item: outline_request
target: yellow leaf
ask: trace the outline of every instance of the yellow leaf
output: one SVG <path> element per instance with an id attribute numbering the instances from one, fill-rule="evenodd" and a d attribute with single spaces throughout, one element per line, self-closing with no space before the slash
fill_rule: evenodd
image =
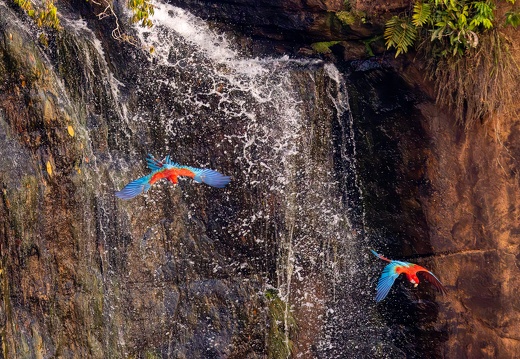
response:
<path id="1" fill-rule="evenodd" d="M 51 161 L 47 161 L 46 165 L 46 169 L 50 177 L 51 175 L 52 177 L 52 166 L 50 162 Z"/>
<path id="2" fill-rule="evenodd" d="M 74 137 L 75 132 L 74 131 L 73 127 L 69 125 L 67 129 L 70 136 L 73 137 Z"/>

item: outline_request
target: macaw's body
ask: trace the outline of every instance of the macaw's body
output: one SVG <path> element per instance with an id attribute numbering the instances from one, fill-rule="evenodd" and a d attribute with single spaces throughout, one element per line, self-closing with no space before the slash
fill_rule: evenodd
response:
<path id="1" fill-rule="evenodd" d="M 442 284 L 433 273 L 429 271 L 425 268 L 416 264 L 402 261 L 391 260 L 371 250 L 372 253 L 377 257 L 389 263 L 384 269 L 378 283 L 376 298 L 376 302 L 383 300 L 387 295 L 397 277 L 402 274 L 405 274 L 408 280 L 416 287 L 419 283 L 418 273 L 435 286 L 441 293 L 445 294 L 446 290 Z"/>
<path id="2" fill-rule="evenodd" d="M 132 199 L 140 193 L 147 192 L 154 183 L 162 179 L 166 179 L 174 184 L 178 184 L 178 177 L 187 177 L 192 179 L 196 182 L 200 183 L 202 182 L 214 187 L 221 188 L 225 187 L 230 181 L 230 176 L 225 176 L 218 172 L 210 169 L 201 169 L 182 165 L 172 162 L 168 156 L 163 160 L 158 160 L 149 154 L 146 159 L 148 167 L 152 172 L 148 175 L 133 181 L 126 185 L 122 190 L 115 193 L 116 197 L 126 200 Z"/>

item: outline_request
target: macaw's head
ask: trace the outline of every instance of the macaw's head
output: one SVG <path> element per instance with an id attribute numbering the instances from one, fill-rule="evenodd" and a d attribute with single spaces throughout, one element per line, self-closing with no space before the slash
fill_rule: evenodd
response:
<path id="1" fill-rule="evenodd" d="M 413 287 L 417 287 L 420 281 L 419 280 L 419 279 L 416 274 L 410 274 L 408 277 L 409 281 L 415 286 Z"/>

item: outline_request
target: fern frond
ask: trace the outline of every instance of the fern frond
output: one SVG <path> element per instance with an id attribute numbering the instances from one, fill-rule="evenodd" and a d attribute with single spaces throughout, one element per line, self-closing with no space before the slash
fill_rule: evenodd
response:
<path id="1" fill-rule="evenodd" d="M 431 7 L 429 3 L 425 3 L 419 2 L 414 5 L 414 6 L 412 18 L 412 22 L 416 27 L 420 27 L 426 24 L 431 21 Z"/>
<path id="2" fill-rule="evenodd" d="M 386 23 L 386 28 L 384 34 L 385 42 L 388 49 L 392 47 L 396 48 L 396 57 L 402 53 L 406 53 L 416 40 L 417 34 L 417 30 L 414 24 L 409 19 L 405 19 L 394 16 Z"/>

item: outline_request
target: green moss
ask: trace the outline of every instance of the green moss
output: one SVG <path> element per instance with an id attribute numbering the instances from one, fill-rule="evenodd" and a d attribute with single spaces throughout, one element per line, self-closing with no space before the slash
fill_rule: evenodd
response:
<path id="1" fill-rule="evenodd" d="M 372 57 L 375 56 L 371 46 L 371 44 L 378 41 L 383 39 L 383 37 L 382 35 L 378 35 L 366 40 L 361 41 L 364 43 L 366 51 L 368 56 Z"/>
<path id="2" fill-rule="evenodd" d="M 322 54 L 332 53 L 331 52 L 330 47 L 331 47 L 339 43 L 341 41 L 330 41 L 326 42 L 318 42 L 311 44 L 311 46 L 315 52 Z"/>
<path id="3" fill-rule="evenodd" d="M 153 350 L 147 350 L 145 353 L 145 359 L 161 359 L 162 357 L 161 355 L 157 353 Z"/>
<path id="4" fill-rule="evenodd" d="M 352 12 L 348 11 L 340 11 L 336 13 L 336 17 L 344 24 L 347 25 L 351 25 L 355 23 L 356 19 L 356 18 Z"/>
<path id="5" fill-rule="evenodd" d="M 2 310 L 4 314 L 5 318 L 4 325 L 1 327 L 0 332 L 3 358 L 9 358 L 11 350 L 9 345 L 8 334 L 12 331 L 14 327 L 13 318 L 12 307 L 8 277 L 7 268 L 7 257 L 5 256 L 0 258 L 0 290 Z"/>
<path id="6" fill-rule="evenodd" d="M 11 212 L 14 218 L 13 222 L 15 230 L 15 234 L 21 241 L 21 252 L 26 255 L 30 255 L 34 246 L 34 226 L 38 219 L 38 210 L 39 206 L 38 195 L 39 188 L 37 179 L 35 176 L 27 175 L 22 178 L 18 190 L 11 192 L 10 199 L 11 207 Z"/>
<path id="7" fill-rule="evenodd" d="M 296 330 L 296 322 L 288 307 L 288 304 L 279 297 L 277 290 L 273 289 L 269 289 L 265 292 L 265 296 L 268 302 L 269 331 L 267 341 L 268 358 L 273 359 L 283 358 L 284 359 L 290 356 L 293 346 L 292 341 L 288 338 L 288 334 Z"/>
<path id="8" fill-rule="evenodd" d="M 340 11 L 335 13 L 335 16 L 345 25 L 351 26 L 352 25 L 366 22 L 366 13 L 359 11 Z"/>

